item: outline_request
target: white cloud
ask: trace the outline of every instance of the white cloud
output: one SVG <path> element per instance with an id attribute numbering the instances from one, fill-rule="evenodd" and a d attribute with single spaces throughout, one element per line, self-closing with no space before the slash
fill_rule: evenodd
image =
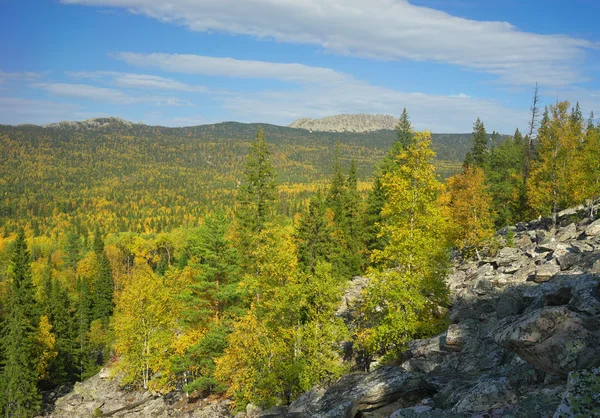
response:
<path id="1" fill-rule="evenodd" d="M 301 83 L 339 83 L 347 80 L 349 76 L 328 68 L 316 67 L 295 63 L 278 63 L 250 60 L 241 60 L 228 57 L 213 57 L 189 54 L 174 54 L 154 53 L 148 54 L 128 52 L 119 52 L 111 55 L 134 66 L 157 68 L 164 71 L 173 72 L 239 78 L 253 78 L 274 79 L 288 82 Z"/>
<path id="2" fill-rule="evenodd" d="M 120 90 L 84 84 L 54 83 L 52 82 L 40 82 L 38 83 L 32 83 L 31 86 L 45 90 L 49 94 L 60 97 L 67 97 L 76 99 L 89 100 L 113 104 L 126 105 L 148 102 L 158 105 L 167 105 L 174 106 L 187 104 L 176 98 L 166 97 L 132 96 Z"/>
<path id="3" fill-rule="evenodd" d="M 0 97 L 0 123 L 5 124 L 40 123 L 49 123 L 67 119 L 73 119 L 76 112 L 80 107 L 76 105 L 43 100 L 36 100 L 13 97 Z"/>
<path id="4" fill-rule="evenodd" d="M 456 17 L 434 9 L 412 5 L 406 0 L 302 0 L 171 0 L 167 2 L 163 0 L 59 0 L 65 4 L 75 4 L 124 8 L 132 12 L 170 23 L 183 25 L 194 31 L 239 34 L 277 41 L 317 45 L 329 52 L 377 59 L 427 61 L 452 64 L 497 75 L 502 84 L 531 85 L 537 81 L 547 86 L 562 86 L 584 81 L 580 68 L 587 49 L 598 48 L 598 44 L 585 40 L 562 35 L 543 35 L 522 31 L 507 22 L 479 21 Z M 196 64 L 191 62 L 189 72 L 195 72 Z M 211 69 L 210 62 L 202 62 L 202 67 Z M 239 75 L 232 61 L 231 73 Z M 261 70 L 258 66 L 253 76 L 260 74 Z M 170 65 L 168 61 L 161 64 L 164 68 Z"/>
<path id="5" fill-rule="evenodd" d="M 40 78 L 42 74 L 34 72 L 28 72 L 8 73 L 0 70 L 0 86 L 8 82 L 15 81 L 34 81 Z"/>
<path id="6" fill-rule="evenodd" d="M 304 117 L 318 118 L 345 113 L 373 113 L 399 115 L 405 106 L 415 127 L 420 130 L 427 129 L 440 133 L 470 132 L 474 121 L 479 116 L 490 131 L 495 130 L 505 133 L 512 133 L 516 127 L 522 128 L 526 126 L 529 111 L 508 108 L 498 101 L 474 98 L 464 94 L 444 96 L 412 92 L 404 92 L 376 86 L 355 79 L 352 83 L 338 86 L 321 86 L 294 92 L 264 92 L 260 94 L 240 94 L 229 97 L 223 97 L 223 107 L 232 112 L 237 118 L 248 122 L 265 121 L 278 124 L 288 124 L 293 120 Z"/>
<path id="7" fill-rule="evenodd" d="M 210 90 L 203 86 L 195 86 L 184 83 L 168 78 L 145 74 L 138 74 L 108 71 L 93 71 L 91 72 L 67 72 L 67 75 L 76 78 L 80 78 L 99 80 L 110 79 L 110 83 L 123 88 L 127 88 L 176 91 L 195 92 L 206 93 Z"/>

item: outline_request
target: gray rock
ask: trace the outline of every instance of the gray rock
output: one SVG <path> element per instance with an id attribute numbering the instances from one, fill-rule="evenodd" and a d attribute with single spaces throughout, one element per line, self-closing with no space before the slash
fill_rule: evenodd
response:
<path id="1" fill-rule="evenodd" d="M 596 368 L 594 369 L 584 370 L 570 373 L 568 377 L 567 389 L 564 394 L 561 402 L 554 414 L 554 418 L 581 417 L 600 417 L 600 369 Z"/>
<path id="2" fill-rule="evenodd" d="M 567 241 L 576 238 L 578 235 L 577 227 L 574 223 L 570 223 L 569 225 L 563 228 L 557 233 L 556 238 L 557 240 L 562 241 Z"/>
<path id="3" fill-rule="evenodd" d="M 418 392 L 426 392 L 423 380 L 419 377 L 406 372 L 400 367 L 383 367 L 373 372 L 353 374 L 344 376 L 335 384 L 328 389 L 316 404 L 312 405 L 308 410 L 297 411 L 298 414 L 302 414 L 316 418 L 354 418 L 359 411 L 366 411 L 379 408 L 395 401 L 406 395 Z"/>
<path id="4" fill-rule="evenodd" d="M 553 277 L 560 272 L 560 266 L 556 262 L 552 261 L 547 263 L 546 263 L 536 267 L 536 269 L 534 281 L 537 283 L 541 283 L 545 282 L 549 280 Z"/>
<path id="5" fill-rule="evenodd" d="M 483 378 L 470 390 L 466 393 L 458 403 L 452 408 L 452 412 L 458 413 L 477 412 L 487 411 L 496 408 L 512 404 L 517 401 L 517 397 L 510 384 L 509 380 L 503 376 L 499 378 Z"/>
<path id="6" fill-rule="evenodd" d="M 516 317 L 507 318 L 500 323 L 494 334 L 495 341 L 504 348 L 515 352 L 523 359 L 546 373 L 567 376 L 570 371 L 594 367 L 600 364 L 600 321 L 596 318 L 585 317 L 568 309 L 564 306 L 542 308 Z"/>
<path id="7" fill-rule="evenodd" d="M 600 219 L 597 220 L 593 222 L 586 228 L 585 233 L 588 236 L 596 236 L 600 234 Z"/>

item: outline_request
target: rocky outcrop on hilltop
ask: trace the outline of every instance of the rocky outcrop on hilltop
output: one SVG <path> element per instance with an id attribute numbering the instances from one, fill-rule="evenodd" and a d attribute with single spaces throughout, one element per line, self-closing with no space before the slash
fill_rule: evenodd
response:
<path id="1" fill-rule="evenodd" d="M 380 130 L 395 130 L 398 123 L 398 119 L 391 115 L 371 114 L 342 114 L 318 119 L 313 119 L 307 118 L 299 119 L 291 123 L 288 127 L 324 132 L 368 132 Z"/>
<path id="2" fill-rule="evenodd" d="M 114 117 L 108 117 L 104 118 L 96 118 L 88 119 L 81 121 L 63 121 L 51 124 L 43 125 L 44 128 L 68 128 L 76 130 L 92 130 L 100 128 L 104 128 L 116 125 L 130 127 L 134 125 L 134 123 L 128 121 L 120 118 Z"/>
<path id="3" fill-rule="evenodd" d="M 432 418 L 437 417 L 600 417 L 600 220 L 588 219 L 586 209 L 581 207 L 559 213 L 556 226 L 550 219 L 542 219 L 501 230 L 496 238 L 503 247 L 493 255 L 480 261 L 457 260 L 447 281 L 454 299 L 448 331 L 431 338 L 411 342 L 401 365 L 382 367 L 370 373 L 356 373 L 346 376 L 326 390 L 317 388 L 301 397 L 288 408 L 280 408 L 253 414 L 262 417 L 361 417 L 365 418 L 402 417 Z M 350 312 L 345 305 L 340 313 Z M 356 300 L 353 293 L 347 302 Z"/>

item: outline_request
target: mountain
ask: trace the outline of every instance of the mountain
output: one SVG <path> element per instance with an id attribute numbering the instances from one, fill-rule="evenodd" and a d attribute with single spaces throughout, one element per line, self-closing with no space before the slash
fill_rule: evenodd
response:
<path id="1" fill-rule="evenodd" d="M 315 119 L 305 118 L 299 119 L 291 123 L 289 127 L 321 132 L 370 132 L 382 130 L 394 130 L 398 123 L 398 119 L 391 115 L 373 114 L 342 114 L 319 119 Z"/>
<path id="2" fill-rule="evenodd" d="M 280 184 L 280 210 L 283 215 L 293 214 L 314 191 L 328 182 L 331 175 L 337 142 L 342 165 L 347 168 L 351 160 L 355 160 L 363 191 L 367 188 L 374 170 L 396 138 L 394 130 L 366 132 L 311 132 L 306 130 L 266 124 L 247 124 L 232 122 L 177 128 L 144 125 L 115 118 L 100 118 L 77 122 L 62 122 L 46 126 L 26 125 L 14 126 L 0 125 L 0 197 L 0 224 L 16 225 L 23 222 L 39 223 L 42 229 L 54 223 L 57 214 L 69 220 L 96 218 L 109 231 L 128 231 L 161 230 L 193 222 L 213 207 L 233 202 L 244 164 L 244 158 L 259 126 L 264 128 Z M 432 134 L 432 146 L 437 155 L 435 163 L 441 176 L 445 177 L 457 172 L 471 144 L 471 134 Z"/>

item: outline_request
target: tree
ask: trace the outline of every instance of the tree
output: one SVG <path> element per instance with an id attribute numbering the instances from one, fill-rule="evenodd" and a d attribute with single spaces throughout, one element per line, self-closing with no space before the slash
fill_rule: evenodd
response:
<path id="1" fill-rule="evenodd" d="M 242 265 L 247 269 L 252 269 L 252 263 L 248 255 L 248 250 L 254 246 L 253 242 L 255 237 L 264 229 L 273 216 L 273 205 L 275 198 L 276 185 L 275 178 L 275 171 L 270 160 L 270 152 L 265 138 L 263 129 L 259 128 L 254 141 L 251 145 L 250 151 L 246 158 L 246 162 L 243 179 L 236 200 L 236 216 L 238 240 L 238 247 L 242 260 Z"/>
<path id="2" fill-rule="evenodd" d="M 475 252 L 479 258 L 478 248 L 485 244 L 494 234 L 492 204 L 492 199 L 484 183 L 484 172 L 480 167 L 467 167 L 463 171 L 463 172 L 448 179 L 449 197 L 449 217 L 451 228 L 451 237 L 453 243 L 459 251 Z"/>
<path id="3" fill-rule="evenodd" d="M 97 263 L 97 271 L 93 286 L 93 299 L 92 320 L 100 320 L 106 328 L 109 318 L 113 313 L 113 303 L 114 283 L 112 278 L 111 267 L 108 259 L 104 250 L 104 243 L 98 229 L 96 229 L 94 239 L 94 251 Z"/>
<path id="4" fill-rule="evenodd" d="M 387 244 L 383 236 L 379 234 L 383 220 L 381 212 L 386 203 L 386 192 L 383 183 L 383 177 L 388 173 L 394 169 L 397 163 L 397 156 L 408 148 L 408 146 L 414 143 L 415 135 L 406 108 L 404 108 L 397 127 L 397 139 L 387 153 L 376 172 L 372 188 L 367 197 L 364 219 L 364 230 L 365 242 L 368 253 L 377 250 L 382 250 Z"/>
<path id="5" fill-rule="evenodd" d="M 551 119 L 546 111 L 538 134 L 539 148 L 538 146 L 539 158 L 534 165 L 531 175 L 531 180 L 528 185 L 528 198 L 534 210 L 538 213 L 545 216 L 552 215 L 554 220 L 558 211 L 578 203 L 577 198 L 577 176 L 573 175 L 572 170 L 579 158 L 579 148 L 582 141 L 581 132 L 581 124 L 576 109 L 570 116 L 568 112 L 570 102 L 561 102 L 554 106 L 550 106 Z"/>
<path id="6" fill-rule="evenodd" d="M 232 322 L 244 309 L 238 286 L 240 277 L 238 252 L 226 235 L 230 225 L 223 210 L 219 210 L 212 213 L 188 240 L 189 265 L 197 271 L 192 281 L 179 296 L 184 305 L 181 315 L 181 320 L 187 333 L 192 334 L 197 331 L 200 336 L 190 345 L 184 349 L 182 355 L 175 360 L 176 368 L 185 374 L 185 391 L 218 392 L 226 390 L 223 384 L 214 378 L 214 359 L 222 355 L 225 349 L 227 335 L 231 332 Z"/>
<path id="7" fill-rule="evenodd" d="M 216 376 L 229 384 L 228 394 L 234 397 L 238 407 L 252 401 L 264 407 L 290 402 L 317 383 L 335 380 L 344 370 L 339 351 L 341 342 L 347 334 L 342 321 L 335 316 L 341 289 L 338 281 L 333 277 L 331 265 L 320 263 L 315 267 L 315 274 L 304 274 L 298 271 L 292 236 L 287 228 L 274 228 L 263 232 L 263 241 L 269 244 L 257 249 L 256 257 L 260 272 L 257 282 L 248 285 L 261 296 L 255 299 L 248 313 L 236 323 L 224 356 L 218 359 Z"/>
<path id="8" fill-rule="evenodd" d="M 30 259 L 25 240 L 24 232 L 21 228 L 14 244 L 14 249 L 12 258 L 13 274 L 8 300 L 6 327 L 6 336 L 3 341 L 5 356 L 4 367 L 2 371 L 3 413 L 9 417 L 29 417 L 34 415 L 38 412 L 41 405 L 41 397 L 37 387 L 38 378 L 35 340 L 40 320 L 39 311 L 34 298 L 34 292 L 31 274 Z"/>
<path id="9" fill-rule="evenodd" d="M 473 136 L 473 148 L 467 155 L 465 159 L 465 165 L 468 166 L 472 165 L 480 167 L 484 167 L 487 158 L 488 150 L 488 144 L 489 142 L 487 133 L 483 123 L 478 117 L 475 123 L 474 122 L 472 138 Z"/>
<path id="10" fill-rule="evenodd" d="M 169 358 L 172 352 L 169 348 L 174 337 L 173 333 L 175 328 L 174 320 L 177 313 L 171 308 L 174 306 L 170 290 L 155 274 L 143 259 L 137 258 L 134 265 L 132 278 L 124 287 L 117 297 L 114 319 L 115 339 L 114 347 L 119 357 L 118 368 L 124 372 L 125 376 L 123 382 L 141 386 L 145 389 L 165 390 L 169 388 Z M 161 377 L 151 381 L 151 377 L 156 373 L 161 373 Z"/>
<path id="11" fill-rule="evenodd" d="M 383 223 L 381 234 L 385 235 L 388 243 L 383 250 L 374 251 L 372 256 L 381 268 L 373 272 L 371 281 L 366 293 L 363 314 L 364 326 L 361 335 L 362 344 L 371 352 L 385 353 L 393 356 L 413 337 L 438 330 L 441 320 L 435 313 L 439 304 L 445 303 L 446 291 L 442 279 L 447 267 L 447 257 L 445 237 L 446 225 L 438 199 L 442 187 L 436 177 L 432 161 L 434 154 L 430 147 L 430 134 L 425 132 L 415 134 L 415 142 L 396 157 L 396 168 L 384 176 L 383 183 L 386 190 L 387 202 L 382 211 Z"/>
<path id="12" fill-rule="evenodd" d="M 488 191 L 492 198 L 495 214 L 495 225 L 499 228 L 516 223 L 525 219 L 530 215 L 526 197 L 525 176 L 523 172 L 526 162 L 526 142 L 517 128 L 513 136 L 492 149 L 485 167 L 485 178 Z"/>

